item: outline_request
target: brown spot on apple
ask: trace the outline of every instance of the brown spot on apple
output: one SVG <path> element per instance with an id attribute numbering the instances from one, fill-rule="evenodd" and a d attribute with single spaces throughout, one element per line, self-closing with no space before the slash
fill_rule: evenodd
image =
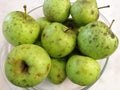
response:
<path id="1" fill-rule="evenodd" d="M 43 36 L 44 39 L 46 36 L 46 34 L 44 32 L 42 36 Z"/>
<path id="2" fill-rule="evenodd" d="M 91 27 L 92 28 L 96 26 L 95 24 L 92 24 Z"/>
<path id="3" fill-rule="evenodd" d="M 60 78 L 62 76 L 59 74 L 58 73 L 57 78 Z"/>
<path id="4" fill-rule="evenodd" d="M 50 63 L 49 65 L 48 63 L 47 68 L 46 70 L 49 71 L 50 67 Z"/>
<path id="5" fill-rule="evenodd" d="M 36 75 L 35 73 L 35 78 L 37 78 L 41 77 L 41 73 L 37 73 Z"/>
<path id="6" fill-rule="evenodd" d="M 94 11 L 92 9 L 91 12 L 92 16 L 94 13 Z"/>

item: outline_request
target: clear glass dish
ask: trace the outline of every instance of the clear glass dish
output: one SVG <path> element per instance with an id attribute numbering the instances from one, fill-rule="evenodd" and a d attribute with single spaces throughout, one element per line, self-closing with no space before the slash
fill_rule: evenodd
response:
<path id="1" fill-rule="evenodd" d="M 89 87 L 94 86 L 94 82 L 92 85 L 88 86 L 84 87 L 86 86 L 80 86 L 73 83 L 67 78 L 66 79 L 64 82 L 58 85 L 53 84 L 48 81 L 47 79 L 38 85 L 34 87 L 28 88 L 21 88 L 14 85 L 9 82 L 6 77 L 4 71 L 4 65 L 7 55 L 10 51 L 12 48 L 12 47 L 5 39 L 2 43 L 1 41 L 0 50 L 0 69 L 1 67 L 0 71 L 2 76 L 4 80 L 6 85 L 5 85 L 7 89 L 8 90 L 88 90 L 88 88 L 91 88 Z M 44 16 L 42 10 L 42 6 L 39 6 L 33 9 L 28 12 L 29 14 L 30 15 L 36 19 L 40 17 Z M 99 64 L 100 62 L 101 68 L 101 74 L 99 78 L 100 78 L 106 68 L 109 58 L 110 57 L 106 58 L 103 60 L 98 60 Z M 108 25 L 110 25 L 108 21 L 104 16 L 104 15 L 100 13 L 99 18 L 99 20 L 104 22 Z"/>

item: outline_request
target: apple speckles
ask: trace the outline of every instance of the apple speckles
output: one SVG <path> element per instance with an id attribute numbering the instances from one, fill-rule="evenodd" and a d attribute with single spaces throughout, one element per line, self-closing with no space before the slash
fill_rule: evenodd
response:
<path id="1" fill-rule="evenodd" d="M 60 78 L 62 76 L 59 74 L 58 73 L 57 78 Z"/>
<path id="2" fill-rule="evenodd" d="M 96 47 L 97 48 L 101 45 L 97 44 Z"/>
<path id="3" fill-rule="evenodd" d="M 91 27 L 92 28 L 98 26 L 96 24 L 92 24 Z"/>
<path id="4" fill-rule="evenodd" d="M 81 71 L 76 71 L 76 75 L 77 73 L 79 76 L 80 72 Z"/>
<path id="5" fill-rule="evenodd" d="M 23 43 L 19 42 L 18 41 L 18 45 L 21 45 Z"/>
<path id="6" fill-rule="evenodd" d="M 29 32 L 31 35 L 33 32 L 32 28 Z"/>
<path id="7" fill-rule="evenodd" d="M 93 15 L 94 14 L 94 10 L 91 10 L 91 14 Z"/>
<path id="8" fill-rule="evenodd" d="M 89 44 L 93 43 L 92 42 L 92 40 L 89 40 Z"/>
<path id="9" fill-rule="evenodd" d="M 110 49 L 110 47 L 108 46 L 104 47 L 107 49 Z"/>
<path id="10" fill-rule="evenodd" d="M 42 35 L 42 38 L 45 38 L 46 36 L 46 34 L 44 32 Z"/>
<path id="11" fill-rule="evenodd" d="M 23 79 L 22 82 L 25 83 L 28 81 L 25 79 Z"/>
<path id="12" fill-rule="evenodd" d="M 106 32 L 104 32 L 103 35 L 106 36 L 109 34 Z"/>

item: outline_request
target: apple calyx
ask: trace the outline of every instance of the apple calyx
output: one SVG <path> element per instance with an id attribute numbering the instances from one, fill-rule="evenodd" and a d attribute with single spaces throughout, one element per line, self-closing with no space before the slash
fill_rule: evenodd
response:
<path id="1" fill-rule="evenodd" d="M 21 62 L 21 72 L 26 73 L 28 73 L 29 69 L 29 67 L 24 60 Z"/>

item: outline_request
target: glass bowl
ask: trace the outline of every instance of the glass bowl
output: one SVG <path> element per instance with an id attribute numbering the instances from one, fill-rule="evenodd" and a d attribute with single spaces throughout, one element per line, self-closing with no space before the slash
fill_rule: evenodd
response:
<path id="1" fill-rule="evenodd" d="M 94 82 L 92 85 L 88 86 L 80 86 L 71 82 L 67 77 L 64 82 L 58 85 L 53 84 L 48 81 L 47 79 L 43 81 L 43 82 L 38 85 L 34 87 L 28 88 L 21 88 L 14 85 L 9 82 L 6 77 L 4 71 L 4 65 L 7 55 L 13 47 L 5 40 L 2 42 L 1 41 L 0 50 L 0 69 L 1 67 L 0 71 L 3 78 L 5 82 L 7 90 L 86 90 L 92 86 L 94 86 Z M 36 19 L 44 16 L 42 10 L 42 6 L 39 6 L 33 9 L 28 12 L 29 14 L 30 15 Z M 99 79 L 104 72 L 104 71 L 106 68 L 109 58 L 109 57 L 102 60 L 98 60 L 99 64 L 100 62 L 101 68 L 101 74 L 99 78 L 97 79 Z M 104 15 L 100 13 L 99 18 L 100 21 L 102 21 L 108 25 L 110 25 L 108 21 L 104 16 Z"/>

